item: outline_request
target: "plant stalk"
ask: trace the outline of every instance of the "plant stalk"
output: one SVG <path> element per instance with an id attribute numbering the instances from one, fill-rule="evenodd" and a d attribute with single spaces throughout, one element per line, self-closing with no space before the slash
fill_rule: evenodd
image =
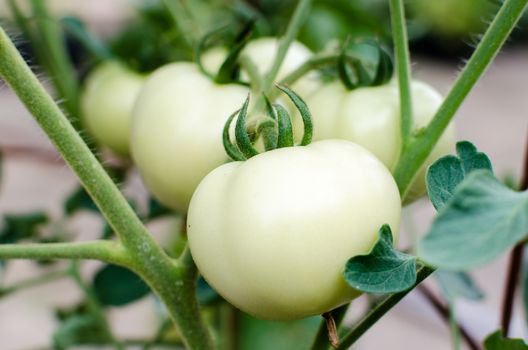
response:
<path id="1" fill-rule="evenodd" d="M 305 23 L 311 6 L 312 0 L 299 0 L 285 33 L 281 38 L 279 42 L 278 50 L 270 70 L 266 73 L 264 82 L 262 87 L 262 91 L 267 97 L 273 87 L 273 83 L 287 54 L 290 45 L 297 37 L 302 25 Z"/>
<path id="2" fill-rule="evenodd" d="M 130 261 L 126 266 L 139 273 L 165 303 L 173 321 L 177 324 L 187 347 L 191 349 L 204 350 L 213 348 L 213 342 L 200 314 L 195 294 L 196 270 L 194 266 L 182 266 L 176 263 L 158 246 L 124 197 L 84 142 L 26 64 L 2 28 L 0 26 L 0 75 L 18 96 L 57 148 L 67 163 L 76 173 L 84 187 L 93 199 L 127 251 Z"/>
<path id="3" fill-rule="evenodd" d="M 398 185 L 402 198 L 404 198 L 418 170 L 432 150 L 449 124 L 458 109 L 478 80 L 484 73 L 516 25 L 526 7 L 528 0 L 505 0 L 481 41 L 463 69 L 446 98 L 429 125 L 423 131 L 413 138 L 405 145 L 398 163 L 394 172 L 394 176 Z"/>
<path id="4" fill-rule="evenodd" d="M 394 46 L 397 70 L 397 74 L 399 86 L 400 106 L 401 129 L 402 151 L 404 146 L 409 140 L 411 136 L 413 125 L 413 113 L 412 106 L 410 62 L 407 33 L 403 0 L 390 0 L 390 8 L 392 29 Z"/>

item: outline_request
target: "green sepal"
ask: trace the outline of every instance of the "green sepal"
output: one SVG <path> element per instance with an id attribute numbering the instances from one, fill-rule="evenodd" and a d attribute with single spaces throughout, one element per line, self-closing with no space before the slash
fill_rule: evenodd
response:
<path id="1" fill-rule="evenodd" d="M 246 127 L 246 121 L 248 108 L 250 99 L 249 94 L 239 112 L 235 130 L 235 136 L 237 143 L 238 148 L 247 159 L 259 154 L 258 151 L 253 147 L 250 136 L 248 134 Z"/>
<path id="2" fill-rule="evenodd" d="M 303 99 L 292 90 L 287 87 L 280 85 L 276 85 L 276 87 L 286 94 L 294 104 L 299 111 L 303 121 L 304 127 L 304 131 L 300 146 L 308 145 L 312 141 L 313 129 L 312 117 L 307 105 Z"/>
<path id="3" fill-rule="evenodd" d="M 257 134 L 263 137 L 264 146 L 266 151 L 272 150 L 277 148 L 277 142 L 278 137 L 276 127 L 276 121 L 271 119 L 267 119 L 260 123 L 257 128 Z"/>
<path id="4" fill-rule="evenodd" d="M 215 37 L 220 35 L 221 33 L 226 31 L 229 27 L 227 24 L 212 30 L 208 32 L 201 38 L 196 46 L 195 55 L 195 62 L 202 73 L 214 81 L 215 79 L 215 75 L 207 71 L 202 62 L 202 56 L 205 50 L 207 49 L 209 40 Z"/>
<path id="5" fill-rule="evenodd" d="M 255 20 L 250 20 L 244 27 L 238 35 L 232 48 L 216 74 L 214 81 L 218 84 L 224 84 L 231 83 L 237 80 L 237 77 L 239 69 L 238 59 L 242 51 L 249 41 L 252 33 L 255 22 Z"/>
<path id="6" fill-rule="evenodd" d="M 372 79 L 366 69 L 358 58 L 352 57 L 347 54 L 348 39 L 343 46 L 342 50 L 337 63 L 337 68 L 339 77 L 344 85 L 348 90 L 352 90 L 364 86 L 368 86 L 372 83 Z"/>
<path id="7" fill-rule="evenodd" d="M 237 110 L 229 116 L 228 120 L 227 120 L 223 130 L 222 141 L 223 139 L 223 145 L 226 152 L 231 159 L 235 161 L 243 161 L 247 159 L 244 156 L 240 151 L 231 141 L 229 131 L 230 133 L 230 127 L 234 118 L 235 118 L 241 110 Z"/>
<path id="8" fill-rule="evenodd" d="M 273 106 L 277 113 L 277 121 L 278 131 L 277 144 L 277 148 L 290 147 L 294 146 L 294 142 L 292 124 L 290 116 L 284 107 L 279 104 L 274 104 Z"/>
<path id="9" fill-rule="evenodd" d="M 375 74 L 373 80 L 369 86 L 377 86 L 382 85 L 386 83 L 393 77 L 394 71 L 394 66 L 392 57 L 390 53 L 382 46 L 379 44 L 375 46 L 378 48 L 378 54 L 379 56 Z"/>

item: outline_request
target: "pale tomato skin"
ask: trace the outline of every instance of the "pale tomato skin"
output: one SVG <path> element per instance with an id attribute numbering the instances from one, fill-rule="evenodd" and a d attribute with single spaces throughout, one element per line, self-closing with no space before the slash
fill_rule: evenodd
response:
<path id="1" fill-rule="evenodd" d="M 129 156 L 129 134 L 131 114 L 137 96 L 145 80 L 144 76 L 129 69 L 117 61 L 106 61 L 98 66 L 91 72 L 86 80 L 81 97 L 81 106 L 84 124 L 90 133 L 98 143 L 109 148 L 116 154 L 127 157 Z"/>
<path id="2" fill-rule="evenodd" d="M 306 100 L 312 114 L 314 129 L 313 139 L 318 140 L 338 138 L 352 141 L 366 148 L 382 161 L 392 172 L 395 168 L 399 157 L 401 145 L 400 122 L 399 90 L 397 85 L 394 81 L 382 86 L 360 88 L 350 91 L 346 90 L 340 81 L 335 81 L 324 85 L 314 93 L 308 96 Z M 439 93 L 426 83 L 415 81 L 411 84 L 413 101 L 414 131 L 426 126 L 441 105 L 443 98 Z M 450 124 L 426 161 L 419 171 L 404 200 L 408 203 L 424 195 L 426 191 L 425 182 L 425 175 L 427 167 L 439 158 L 454 151 L 455 139 L 454 126 Z"/>
<path id="3" fill-rule="evenodd" d="M 398 189 L 390 173 L 378 159 L 362 147 L 345 140 L 324 140 L 305 146 L 282 148 L 262 153 L 244 162 L 233 162 L 222 165 L 206 176 L 194 193 L 188 213 L 187 232 L 193 258 L 204 278 L 228 301 L 242 310 L 258 318 L 273 320 L 292 320 L 323 313 L 347 302 L 361 294 L 345 283 L 342 275 L 346 261 L 356 255 L 368 253 L 376 242 L 379 228 L 385 223 L 391 226 L 395 241 L 398 237 L 401 209 Z"/>
<path id="4" fill-rule="evenodd" d="M 205 175 L 228 160 L 222 141 L 222 133 L 224 125 L 231 114 L 241 107 L 248 93 L 248 89 L 239 85 L 217 85 L 202 74 L 193 63 L 174 63 L 162 67 L 152 73 L 145 83 L 138 97 L 133 111 L 130 141 L 132 157 L 148 189 L 165 205 L 185 213 L 193 192 Z"/>

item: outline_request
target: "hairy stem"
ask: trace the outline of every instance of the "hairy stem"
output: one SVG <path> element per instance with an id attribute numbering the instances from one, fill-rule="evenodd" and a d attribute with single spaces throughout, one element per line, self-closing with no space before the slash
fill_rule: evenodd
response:
<path id="1" fill-rule="evenodd" d="M 312 0 L 299 0 L 298 4 L 288 25 L 286 32 L 279 42 L 278 50 L 270 70 L 266 73 L 264 82 L 262 88 L 262 92 L 267 96 L 272 88 L 273 83 L 287 54 L 290 44 L 295 40 L 302 26 L 307 18 L 311 6 Z"/>
<path id="2" fill-rule="evenodd" d="M 514 247 L 511 253 L 504 293 L 502 305 L 501 318 L 501 326 L 504 336 L 507 337 L 509 332 L 510 325 L 517 286 L 519 279 L 523 257 L 525 242 L 521 242 Z M 528 189 L 528 138 L 525 149 L 525 157 L 521 182 L 520 186 L 520 190 L 523 191 Z"/>
<path id="3" fill-rule="evenodd" d="M 75 171 L 81 182 L 121 241 L 130 258 L 128 267 L 137 272 L 152 288 L 165 303 L 173 321 L 178 325 L 185 344 L 192 349 L 210 349 L 214 346 L 211 337 L 205 326 L 198 308 L 195 293 L 196 270 L 193 265 L 181 266 L 173 261 L 155 242 L 129 204 L 87 146 L 52 99 L 45 90 L 31 71 L 7 36 L 4 30 L 0 27 L 0 75 L 18 96 L 57 148 L 70 167 Z"/>
<path id="4" fill-rule="evenodd" d="M 522 14 L 527 4 L 528 0 L 505 0 L 496 16 L 484 35 L 482 39 L 453 86 L 434 118 L 425 130 L 411 140 L 404 148 L 394 173 L 402 197 L 403 199 L 418 170 L 432 150 L 460 106 L 470 91 L 495 57 L 515 26 Z"/>
<path id="5" fill-rule="evenodd" d="M 413 124 L 412 100 L 410 84 L 411 77 L 410 70 L 410 59 L 408 43 L 404 7 L 403 0 L 390 0 L 390 8 L 393 38 L 399 87 L 400 101 L 401 128 L 402 150 L 404 144 L 407 143 L 411 135 Z"/>
<path id="6" fill-rule="evenodd" d="M 390 310 L 400 301 L 413 289 L 436 270 L 428 266 L 421 266 L 417 272 L 417 280 L 414 286 L 408 290 L 399 293 L 391 294 L 386 297 L 373 309 L 358 322 L 342 339 L 340 344 L 336 349 L 347 349 L 356 341 Z"/>
<path id="7" fill-rule="evenodd" d="M 89 241 L 91 242 L 68 243 L 52 243 L 30 244 L 4 244 L 0 245 L 0 260 L 7 259 L 21 259 L 42 260 L 65 259 L 88 259 L 104 261 L 110 263 L 125 266 L 129 263 L 129 259 L 123 248 L 118 243 L 107 241 Z"/>
<path id="8" fill-rule="evenodd" d="M 56 91 L 64 101 L 64 105 L 70 117 L 70 121 L 76 130 L 81 130 L 80 119 L 79 94 L 79 86 L 75 70 L 68 54 L 64 37 L 58 24 L 54 22 L 47 10 L 45 0 L 32 0 L 31 3 L 38 32 L 42 45 L 36 49 L 40 49 L 39 57 L 47 57 L 48 71 Z"/>

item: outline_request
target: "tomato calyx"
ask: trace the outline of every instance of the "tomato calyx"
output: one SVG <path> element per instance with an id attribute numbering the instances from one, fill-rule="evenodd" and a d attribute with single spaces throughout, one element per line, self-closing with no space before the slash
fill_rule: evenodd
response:
<path id="1" fill-rule="evenodd" d="M 392 78 L 394 70 L 391 54 L 378 42 L 374 40 L 365 40 L 351 44 L 348 38 L 342 46 L 337 63 L 337 71 L 339 79 L 348 90 L 352 90 L 360 87 L 377 86 L 385 84 Z M 358 57 L 358 55 L 353 53 L 371 49 L 375 50 L 375 60 L 371 57 L 365 58 Z"/>
<path id="2" fill-rule="evenodd" d="M 249 86 L 249 83 L 239 80 L 240 72 L 239 56 L 251 38 L 255 26 L 256 18 L 250 18 L 234 36 L 231 40 L 226 38 L 234 35 L 230 32 L 230 26 L 226 25 L 206 33 L 199 42 L 196 51 L 196 62 L 201 72 L 207 76 L 217 84 L 237 84 Z M 219 39 L 223 39 L 229 43 L 231 48 L 220 66 L 217 72 L 209 72 L 205 67 L 202 61 L 202 55 L 210 46 L 211 41 L 217 43 Z"/>
<path id="3" fill-rule="evenodd" d="M 253 132 L 248 131 L 246 123 L 250 99 L 249 93 L 241 109 L 240 109 L 231 114 L 226 123 L 223 130 L 223 142 L 224 148 L 229 157 L 236 161 L 244 161 L 260 153 L 253 144 L 261 135 L 264 142 L 264 146 L 266 151 L 279 148 L 295 146 L 291 117 L 286 108 L 279 104 L 272 104 L 266 96 L 263 97 L 266 102 L 266 110 L 267 118 L 259 122 L 257 126 Z M 304 146 L 309 144 L 312 140 L 313 128 L 311 114 L 305 101 L 292 90 L 284 86 L 277 85 L 276 87 L 287 95 L 299 112 L 302 119 L 304 128 L 303 136 L 298 146 Z M 231 125 L 236 116 L 237 118 L 235 129 L 235 143 L 231 142 L 230 133 Z"/>

